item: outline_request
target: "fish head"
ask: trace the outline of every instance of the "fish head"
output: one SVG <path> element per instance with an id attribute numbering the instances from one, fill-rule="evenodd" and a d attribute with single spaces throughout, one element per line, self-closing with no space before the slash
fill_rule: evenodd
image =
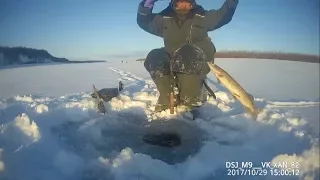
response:
<path id="1" fill-rule="evenodd" d="M 212 63 L 208 63 L 208 65 L 210 69 L 214 74 L 215 72 L 215 75 L 221 77 L 223 74 L 223 70 L 217 65 Z"/>

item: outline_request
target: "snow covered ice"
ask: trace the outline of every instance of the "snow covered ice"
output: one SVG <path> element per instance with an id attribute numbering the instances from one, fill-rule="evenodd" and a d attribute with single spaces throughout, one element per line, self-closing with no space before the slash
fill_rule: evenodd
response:
<path id="1" fill-rule="evenodd" d="M 219 59 L 215 62 L 227 71 L 250 93 L 254 95 L 256 105 L 263 110 L 255 121 L 245 114 L 241 106 L 224 88 L 217 84 L 214 76 L 210 75 L 209 84 L 216 92 L 218 100 L 210 99 L 201 109 L 202 117 L 192 121 L 181 116 L 170 115 L 169 111 L 153 114 L 152 109 L 157 101 L 158 93 L 155 86 L 141 62 L 130 61 L 126 63 L 117 62 L 84 64 L 75 64 L 44 66 L 32 66 L 0 70 L 0 179 L 7 180 L 109 180 L 171 180 L 252 179 L 288 179 L 315 180 L 319 178 L 319 66 L 307 63 L 283 61 L 232 59 Z M 253 162 L 257 167 L 262 162 L 299 162 L 299 176 L 258 176 L 227 176 L 226 162 L 239 162 Z M 124 84 L 124 89 L 119 96 L 105 104 L 108 109 L 107 115 L 101 115 L 96 112 L 96 100 L 90 97 L 93 83 L 98 89 L 117 86 L 120 79 Z M 142 138 L 143 134 L 156 131 L 176 132 L 181 135 L 183 145 L 173 148 L 157 147 L 143 143 Z"/>

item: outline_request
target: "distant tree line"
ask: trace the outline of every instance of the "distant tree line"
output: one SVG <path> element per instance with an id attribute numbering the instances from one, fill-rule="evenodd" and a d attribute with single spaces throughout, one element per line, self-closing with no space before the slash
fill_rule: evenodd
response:
<path id="1" fill-rule="evenodd" d="M 241 58 L 260 59 L 268 59 L 283 60 L 298 61 L 315 63 L 319 63 L 319 55 L 312 55 L 295 53 L 275 52 L 268 52 L 250 51 L 218 51 L 215 55 L 214 57 L 217 58 Z"/>
<path id="2" fill-rule="evenodd" d="M 69 62 L 69 60 L 65 58 L 60 58 L 52 56 L 52 55 L 45 50 L 43 49 L 38 49 L 23 47 L 12 47 L 0 46 L 0 65 L 24 64 L 42 63 L 55 62 Z"/>
<path id="3" fill-rule="evenodd" d="M 214 56 L 214 58 L 235 58 L 254 59 L 267 59 L 282 60 L 297 61 L 315 63 L 320 63 L 319 59 L 319 55 L 312 55 L 295 53 L 275 52 L 268 52 L 250 51 L 218 51 Z M 137 61 L 144 61 L 145 59 L 146 58 L 141 58 L 136 60 Z"/>

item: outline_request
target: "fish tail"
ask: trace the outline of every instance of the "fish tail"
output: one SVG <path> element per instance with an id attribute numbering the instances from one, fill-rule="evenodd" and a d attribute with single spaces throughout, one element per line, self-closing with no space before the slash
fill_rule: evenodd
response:
<path id="1" fill-rule="evenodd" d="M 257 108 L 254 109 L 254 110 L 250 112 L 250 114 L 252 118 L 252 119 L 257 120 L 258 115 L 262 112 L 263 109 Z"/>
<path id="2" fill-rule="evenodd" d="M 257 120 L 257 118 L 258 114 L 263 110 L 261 109 L 255 108 L 253 109 L 245 107 L 244 108 L 245 112 L 250 115 L 252 119 Z"/>

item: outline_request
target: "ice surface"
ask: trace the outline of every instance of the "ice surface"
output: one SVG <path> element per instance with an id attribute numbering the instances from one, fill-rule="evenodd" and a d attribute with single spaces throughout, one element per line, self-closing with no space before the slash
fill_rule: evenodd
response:
<path id="1" fill-rule="evenodd" d="M 169 111 L 153 114 L 153 109 L 159 95 L 154 84 L 140 62 L 77 64 L 25 67 L 0 70 L 0 179 L 11 180 L 33 180 L 37 179 L 52 180 L 93 180 L 97 179 L 108 180 L 131 180 L 135 179 L 152 180 L 200 180 L 223 179 L 292 179 L 315 180 L 319 178 L 319 67 L 313 64 L 281 61 L 230 59 L 222 59 L 215 62 L 227 70 L 250 94 L 254 95 L 256 105 L 263 110 L 255 121 L 245 114 L 240 104 L 222 87 L 214 79 L 210 74 L 209 85 L 216 91 L 217 101 L 211 98 L 200 109 L 202 116 L 194 121 L 188 119 L 188 114 L 170 115 Z M 280 162 L 295 163 L 299 165 L 299 176 L 271 176 L 269 171 L 268 176 L 227 176 L 226 162 L 240 162 L 251 162 L 256 166 L 261 166 L 261 162 Z M 93 83 L 98 88 L 117 87 L 119 80 L 123 81 L 125 87 L 121 94 L 105 104 L 108 109 L 107 115 L 101 115 L 96 112 L 96 100 L 90 97 Z M 143 143 L 142 136 L 147 132 L 176 132 L 182 137 L 182 145 L 174 148 L 157 147 Z"/>

